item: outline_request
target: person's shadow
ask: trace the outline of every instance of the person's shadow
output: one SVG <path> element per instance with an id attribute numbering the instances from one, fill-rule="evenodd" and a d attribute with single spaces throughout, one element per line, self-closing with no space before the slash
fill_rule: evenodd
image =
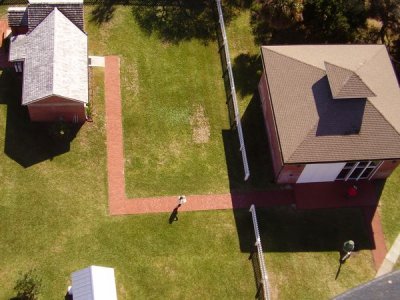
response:
<path id="1" fill-rule="evenodd" d="M 171 224 L 175 221 L 178 221 L 178 210 L 181 205 L 180 204 L 176 206 L 173 210 L 169 218 L 169 224 Z"/>

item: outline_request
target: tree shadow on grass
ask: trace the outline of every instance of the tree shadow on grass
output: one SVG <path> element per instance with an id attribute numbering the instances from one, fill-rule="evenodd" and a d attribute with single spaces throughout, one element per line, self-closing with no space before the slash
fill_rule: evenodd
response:
<path id="1" fill-rule="evenodd" d="M 195 0 L 179 1 L 177 0 L 165 5 L 155 6 L 132 6 L 132 12 L 134 17 L 142 29 L 149 34 L 155 33 L 159 35 L 162 40 L 173 43 L 177 43 L 184 40 L 199 39 L 207 43 L 209 41 L 215 38 L 215 19 L 214 3 L 211 1 L 203 1 Z"/>
<path id="2" fill-rule="evenodd" d="M 4 153 L 23 167 L 26 168 L 46 160 L 51 160 L 56 156 L 69 152 L 71 142 L 75 137 L 81 126 L 82 125 L 71 125 L 67 137 L 61 140 L 57 140 L 49 134 L 52 124 L 31 122 L 28 113 L 27 108 L 21 105 L 21 100 L 22 83 L 13 70 L 4 70 L 0 77 L 0 104 L 7 104 L 7 114 L 5 136 Z"/>
<path id="3" fill-rule="evenodd" d="M 260 54 L 255 55 L 251 55 L 247 53 L 242 53 L 234 59 L 232 68 L 235 80 L 236 89 L 240 94 L 243 97 L 247 95 L 250 95 L 256 91 L 262 72 L 262 63 Z"/>
<path id="4" fill-rule="evenodd" d="M 138 5 L 132 6 L 132 14 L 140 26 L 146 33 L 150 34 L 154 33 L 158 34 L 161 39 L 167 42 L 176 43 L 188 40 L 197 39 L 207 43 L 212 40 L 215 40 L 217 35 L 216 31 L 218 24 L 218 16 L 215 1 L 203 0 L 171 0 L 155 5 Z M 225 24 L 227 24 L 236 16 L 239 7 L 244 7 L 249 6 L 249 1 L 226 0 L 223 7 Z"/>
<path id="5" fill-rule="evenodd" d="M 94 22 L 98 25 L 108 22 L 113 18 L 115 9 L 115 1 L 111 0 L 107 0 L 100 2 L 94 9 L 91 13 L 90 22 Z"/>

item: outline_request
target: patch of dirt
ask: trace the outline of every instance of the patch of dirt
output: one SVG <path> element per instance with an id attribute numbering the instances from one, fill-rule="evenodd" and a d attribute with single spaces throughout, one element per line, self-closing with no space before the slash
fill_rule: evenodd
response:
<path id="1" fill-rule="evenodd" d="M 124 66 L 124 70 L 123 68 L 124 73 L 122 77 L 122 84 L 135 98 L 139 92 L 139 78 L 138 71 L 134 62 L 129 62 L 122 58 L 121 61 L 121 65 Z"/>
<path id="2" fill-rule="evenodd" d="M 205 111 L 203 106 L 200 105 L 195 108 L 194 114 L 191 116 L 190 120 L 190 124 L 192 127 L 193 132 L 192 135 L 192 139 L 194 143 L 199 144 L 203 144 L 208 142 L 210 138 L 210 125 L 208 119 L 205 114 Z"/>

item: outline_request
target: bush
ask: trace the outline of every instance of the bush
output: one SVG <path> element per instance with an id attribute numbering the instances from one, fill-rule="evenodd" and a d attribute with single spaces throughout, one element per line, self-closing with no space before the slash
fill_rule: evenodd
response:
<path id="1" fill-rule="evenodd" d="M 41 286 L 41 280 L 36 273 L 35 270 L 31 270 L 24 274 L 21 274 L 21 278 L 18 279 L 14 288 L 14 289 L 17 293 L 17 299 L 24 300 L 34 300 L 38 299 L 38 296 L 40 292 Z"/>
<path id="2" fill-rule="evenodd" d="M 71 130 L 70 125 L 62 121 L 57 121 L 59 122 L 52 123 L 49 128 L 49 135 L 56 141 L 65 141 L 69 139 L 70 134 Z"/>

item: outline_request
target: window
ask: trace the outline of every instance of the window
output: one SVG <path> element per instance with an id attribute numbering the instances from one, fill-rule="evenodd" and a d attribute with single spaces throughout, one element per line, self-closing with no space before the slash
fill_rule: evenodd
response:
<path id="1" fill-rule="evenodd" d="M 345 180 L 343 181 L 352 180 L 367 179 L 371 176 L 373 172 L 377 167 L 379 165 L 380 161 L 359 161 L 361 162 L 356 162 L 346 163 L 342 170 L 337 177 L 336 180 Z"/>

